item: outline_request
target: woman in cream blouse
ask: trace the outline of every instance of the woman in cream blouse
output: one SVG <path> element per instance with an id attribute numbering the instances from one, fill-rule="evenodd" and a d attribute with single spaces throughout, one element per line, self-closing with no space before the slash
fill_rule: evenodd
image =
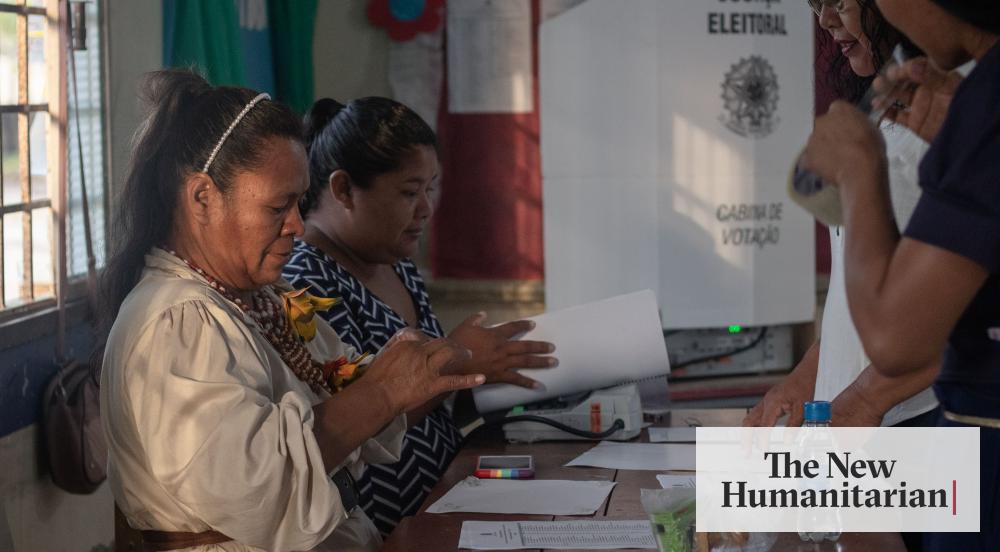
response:
<path id="1" fill-rule="evenodd" d="M 395 462 L 405 427 L 404 412 L 442 393 L 481 384 L 482 375 L 442 375 L 468 353 L 443 340 L 429 341 L 414 333 L 401 335 L 364 367 L 363 376 L 344 386 L 354 365 L 363 363 L 322 320 L 313 329 L 307 313 L 293 322 L 286 313 L 280 273 L 303 226 L 296 206 L 309 181 L 299 121 L 289 109 L 247 89 L 210 87 L 201 77 L 186 71 L 163 71 L 147 77 L 145 96 L 151 108 L 136 140 L 129 174 L 118 204 L 111 257 L 102 280 L 102 291 L 112 324 L 104 355 L 101 397 L 103 422 L 109 445 L 109 480 L 118 506 L 152 550 L 376 550 L 381 543 L 377 532 L 357 504 L 352 482 L 366 462 Z"/>

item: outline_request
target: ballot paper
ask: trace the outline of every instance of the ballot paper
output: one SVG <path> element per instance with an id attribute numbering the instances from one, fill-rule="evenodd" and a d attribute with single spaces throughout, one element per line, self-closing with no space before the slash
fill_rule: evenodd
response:
<path id="1" fill-rule="evenodd" d="M 464 521 L 462 525 L 459 548 L 481 550 L 552 549 L 576 549 L 599 550 L 626 549 L 656 549 L 657 545 L 649 521 L 613 520 L 587 521 L 544 521 L 498 522 Z"/>
<path id="2" fill-rule="evenodd" d="M 543 384 L 541 389 L 529 389 L 508 384 L 494 384 L 477 387 L 473 391 L 478 412 L 490 412 L 554 397 L 623 384 L 669 373 L 669 363 L 656 300 L 652 291 L 646 290 L 529 318 L 537 325 L 521 339 L 548 341 L 556 345 L 555 357 L 560 361 L 557 368 L 526 370 L 521 372 Z"/>
<path id="3" fill-rule="evenodd" d="M 696 488 L 696 480 L 695 476 L 665 474 L 661 474 L 656 476 L 663 489 L 678 488 Z"/>
<path id="4" fill-rule="evenodd" d="M 649 430 L 649 441 L 652 443 L 664 443 L 668 442 L 687 443 L 694 443 L 696 440 L 696 427 L 690 427 L 654 428 L 652 426 Z"/>
<path id="5" fill-rule="evenodd" d="M 585 466 L 614 469 L 641 470 L 696 470 L 695 445 L 685 444 L 665 444 L 619 443 L 603 441 L 597 445 L 565 465 L 568 466 Z"/>
<path id="6" fill-rule="evenodd" d="M 467 512 L 513 514 L 570 515 L 592 515 L 604 502 L 616 484 L 610 481 L 530 480 L 482 479 L 468 477 L 452 488 L 440 499 L 426 510 L 431 513 Z"/>

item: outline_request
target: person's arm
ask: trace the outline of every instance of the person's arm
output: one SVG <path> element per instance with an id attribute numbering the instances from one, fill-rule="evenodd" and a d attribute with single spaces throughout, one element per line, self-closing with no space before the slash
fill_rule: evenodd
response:
<path id="1" fill-rule="evenodd" d="M 897 376 L 886 376 L 870 365 L 846 388 L 832 401 L 832 425 L 848 427 L 873 427 L 880 426 L 886 413 L 898 404 L 914 396 L 930 386 L 940 371 L 940 363 L 934 362 L 919 370 Z"/>
<path id="2" fill-rule="evenodd" d="M 373 452 L 384 427 L 400 438 L 398 413 L 439 393 L 483 382 L 483 376 L 440 376 L 441 367 L 468 354 L 444 340 L 399 342 L 374 360 L 361 378 L 317 407 L 311 395 L 273 386 L 272 364 L 257 345 L 244 320 L 234 309 L 196 298 L 171 306 L 139 328 L 129 328 L 107 370 L 120 376 L 107 386 L 118 424 L 130 428 L 124 435 L 115 435 L 115 454 L 137 450 L 150 476 L 137 485 L 137 494 L 165 492 L 199 521 L 184 528 L 200 532 L 203 524 L 236 540 L 265 550 L 312 550 L 346 518 L 337 488 L 327 475 L 342 464 L 357 448 L 363 457 L 366 448 Z"/>
<path id="3" fill-rule="evenodd" d="M 507 383 L 533 389 L 537 382 L 516 370 L 525 368 L 529 369 L 550 368 L 558 364 L 557 359 L 544 355 L 554 352 L 555 346 L 548 342 L 513 339 L 534 328 L 534 323 L 527 320 L 520 320 L 487 327 L 483 325 L 487 316 L 483 311 L 468 317 L 448 335 L 449 339 L 470 351 L 471 355 L 468 359 L 451 364 L 445 371 L 452 374 L 484 374 L 487 383 Z M 447 395 L 441 395 L 407 412 L 407 421 L 412 426 L 418 424 L 444 401 Z"/>
<path id="4" fill-rule="evenodd" d="M 770 389 L 759 403 L 747 414 L 742 423 L 746 427 L 763 426 L 767 427 L 774 426 L 778 419 L 787 413 L 789 417 L 785 425 L 791 427 L 800 426 L 803 421 L 803 414 L 804 402 L 812 400 L 815 392 L 820 344 L 818 340 L 810 348 L 795 368 L 779 383 Z"/>
<path id="5" fill-rule="evenodd" d="M 517 372 L 518 368 L 551 368 L 558 364 L 555 358 L 541 355 L 554 352 L 555 348 L 550 342 L 516 340 L 512 338 L 533 329 L 534 324 L 526 319 L 488 327 L 482 326 L 487 314 L 480 312 L 467 318 L 449 334 L 448 338 L 471 352 L 469 358 L 451 364 L 445 371 L 450 374 L 484 374 L 487 383 L 507 383 L 533 389 L 537 382 Z M 441 405 L 449 394 L 441 394 L 407 412 L 407 421 L 410 427 L 421 423 L 425 417 Z"/>
<path id="6" fill-rule="evenodd" d="M 901 239 L 892 220 L 885 155 L 881 136 L 862 112 L 844 102 L 834 102 L 827 114 L 817 120 L 805 154 L 805 166 L 841 189 L 846 229 L 845 272 L 849 305 L 853 321 L 868 355 L 877 371 L 889 377 L 920 370 L 937 360 L 954 325 L 988 276 L 986 269 L 973 261 L 950 251 L 908 238 Z"/>
<path id="7" fill-rule="evenodd" d="M 847 237 L 845 256 L 848 295 L 852 316 L 867 353 L 878 371 L 889 377 L 920 370 L 937 361 L 945 347 L 949 334 L 988 276 L 987 271 L 975 262 L 952 252 L 908 238 L 901 239 L 896 250 L 886 250 L 887 238 L 874 234 L 875 224 L 867 220 L 862 207 L 849 208 L 848 218 L 856 220 L 855 233 L 861 236 L 870 231 L 869 240 Z M 848 202 L 866 202 L 862 192 Z"/>
<path id="8" fill-rule="evenodd" d="M 468 352 L 455 346 L 445 338 L 426 342 L 400 341 L 389 344 L 369 366 L 364 375 L 342 391 L 315 407 L 316 423 L 313 429 L 325 465 L 330 468 L 340 465 L 349 455 L 401 413 L 417 408 L 432 398 L 453 391 L 474 387 L 483 383 L 486 377 L 479 375 L 442 375 L 442 370 L 452 363 L 468 358 Z"/>

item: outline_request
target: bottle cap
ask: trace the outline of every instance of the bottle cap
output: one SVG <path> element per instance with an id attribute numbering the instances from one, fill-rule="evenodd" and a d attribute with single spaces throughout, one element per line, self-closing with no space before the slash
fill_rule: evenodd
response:
<path id="1" fill-rule="evenodd" d="M 827 401 L 809 401 L 804 403 L 804 418 L 806 422 L 830 422 L 831 418 L 831 403 Z"/>

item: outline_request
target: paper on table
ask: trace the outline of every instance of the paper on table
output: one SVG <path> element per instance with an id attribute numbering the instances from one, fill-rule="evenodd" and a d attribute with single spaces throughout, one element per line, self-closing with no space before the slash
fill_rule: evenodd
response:
<path id="1" fill-rule="evenodd" d="M 669 428 L 651 427 L 649 430 L 649 441 L 652 443 L 671 442 L 686 443 L 694 443 L 696 440 L 696 428 L 692 427 L 675 427 Z"/>
<path id="2" fill-rule="evenodd" d="M 440 499 L 426 510 L 430 513 L 467 512 L 513 514 L 576 515 L 592 515 L 603 503 L 616 483 L 609 481 L 528 480 L 482 479 L 468 477 L 452 488 Z"/>
<path id="3" fill-rule="evenodd" d="M 603 441 L 597 445 L 565 465 L 568 466 L 585 466 L 614 469 L 649 470 L 696 470 L 695 445 L 683 444 L 670 444 L 616 443 Z"/>
<path id="4" fill-rule="evenodd" d="M 656 476 L 662 488 L 666 489 L 671 488 L 696 488 L 696 480 L 695 476 L 665 474 L 661 474 Z"/>
<path id="5" fill-rule="evenodd" d="M 604 550 L 630 548 L 655 549 L 657 545 L 649 521 L 641 520 L 624 520 L 604 521 L 587 520 L 576 521 L 534 522 L 530 521 L 512 522 L 495 522 L 465 521 L 462 525 L 459 548 L 479 550 L 508 550 L 542 548 L 549 549 L 575 549 Z"/>
<path id="6" fill-rule="evenodd" d="M 473 392 L 478 412 L 489 412 L 563 395 L 617 385 L 645 378 L 663 375 L 669 372 L 669 363 L 655 296 L 649 289 L 530 318 L 537 326 L 521 339 L 549 341 L 555 344 L 559 366 L 555 368 L 522 371 L 543 384 L 542 389 L 529 389 L 507 384 L 495 384 L 478 387 Z"/>

